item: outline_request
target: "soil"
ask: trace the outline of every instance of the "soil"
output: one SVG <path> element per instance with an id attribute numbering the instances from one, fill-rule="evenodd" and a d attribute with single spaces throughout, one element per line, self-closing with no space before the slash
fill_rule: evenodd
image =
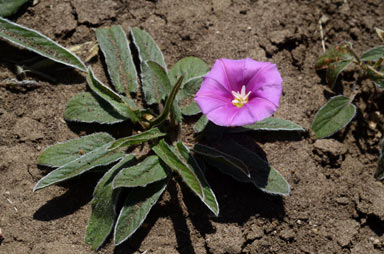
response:
<path id="1" fill-rule="evenodd" d="M 127 242 L 115 248 L 110 240 L 98 253 L 197 253 L 227 254 L 242 253 L 332 253 L 377 254 L 384 252 L 384 185 L 374 179 L 383 128 L 383 109 L 379 98 L 371 100 L 372 84 L 365 80 L 358 84 L 363 90 L 354 100 L 359 110 L 352 124 L 329 139 L 314 141 L 310 129 L 315 114 L 332 94 L 314 69 L 314 63 L 322 53 L 322 38 L 327 48 L 347 40 L 351 42 L 358 53 L 381 43 L 373 29 L 384 24 L 384 6 L 381 0 L 358 1 L 354 0 L 294 0 L 290 1 L 272 0 L 188 0 L 116 1 L 77 0 L 69 1 L 50 0 L 27 6 L 11 19 L 18 23 L 40 31 L 67 47 L 95 40 L 94 28 L 120 23 L 127 32 L 130 26 L 138 26 L 151 34 L 163 52 L 169 67 L 184 56 L 198 56 L 211 66 L 217 58 L 241 59 L 246 57 L 276 63 L 284 80 L 281 106 L 274 116 L 294 121 L 309 131 L 303 135 L 295 134 L 276 135 L 257 133 L 252 136 L 265 153 L 269 162 L 280 171 L 292 186 L 291 196 L 281 197 L 265 194 L 249 184 L 239 183 L 213 169 L 207 170 L 207 177 L 218 199 L 220 206 L 220 217 L 214 217 L 195 196 L 183 187 L 174 182 L 151 212 L 145 223 Z M 1 56 L 0 72 L 0 227 L 3 237 L 0 241 L 0 254 L 27 253 L 92 253 L 90 247 L 83 242 L 84 235 L 91 208 L 92 190 L 96 180 L 86 176 L 33 193 L 33 186 L 48 170 L 36 166 L 36 158 L 46 147 L 106 127 L 68 124 L 62 118 L 67 101 L 78 92 L 86 90 L 85 79 L 75 71 L 65 70 L 52 74 L 56 83 L 28 74 L 28 79 L 37 81 L 24 85 L 7 85 L 7 80 L 15 78 L 15 66 L 10 60 L 19 61 L 35 55 L 0 41 Z M 357 69 L 351 68 L 342 75 L 337 84 L 338 91 L 348 94 L 358 76 Z M 98 77 L 108 82 L 99 59 L 91 61 Z M 324 34 L 321 38 L 319 20 Z"/>

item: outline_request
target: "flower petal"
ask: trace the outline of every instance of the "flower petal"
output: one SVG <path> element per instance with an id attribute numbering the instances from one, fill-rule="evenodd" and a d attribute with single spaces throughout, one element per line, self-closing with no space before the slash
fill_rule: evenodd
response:
<path id="1" fill-rule="evenodd" d="M 230 123 L 231 119 L 241 110 L 235 106 L 231 104 L 227 104 L 213 110 L 206 114 L 206 117 L 211 121 L 217 125 L 222 126 L 231 126 Z"/>
<path id="2" fill-rule="evenodd" d="M 282 91 L 281 82 L 282 84 L 282 79 L 276 65 L 271 63 L 267 63 L 264 67 L 255 74 L 248 83 L 247 86 L 252 92 L 250 96 L 250 100 L 254 97 L 260 97 L 264 98 L 268 100 L 277 106 L 278 106 Z"/>
<path id="3" fill-rule="evenodd" d="M 202 95 L 204 96 L 195 97 L 195 100 L 198 105 L 200 108 L 203 114 L 207 114 L 216 109 L 222 107 L 227 107 L 228 105 L 233 106 L 231 101 L 229 101 L 226 99 L 219 98 L 211 96 L 206 96 Z"/>
<path id="4" fill-rule="evenodd" d="M 208 77 L 205 77 L 199 90 L 195 95 L 195 97 L 197 97 L 205 95 L 210 95 L 214 97 L 218 97 L 227 98 L 228 100 L 232 100 L 233 96 L 231 92 L 230 92 L 217 81 Z"/>
<path id="5" fill-rule="evenodd" d="M 241 90 L 243 85 L 245 85 L 244 80 L 245 59 L 237 60 L 225 59 L 223 58 L 218 60 L 221 64 L 227 79 L 228 80 L 229 88 L 232 91 L 239 92 L 239 94 Z M 248 88 L 247 91 L 249 90 Z"/>
<path id="6" fill-rule="evenodd" d="M 215 61 L 215 63 L 210 71 L 205 77 L 206 80 L 208 78 L 216 81 L 220 84 L 229 92 L 233 91 L 232 90 L 227 77 L 224 67 L 223 63 L 222 63 L 221 59 L 219 59 Z"/>

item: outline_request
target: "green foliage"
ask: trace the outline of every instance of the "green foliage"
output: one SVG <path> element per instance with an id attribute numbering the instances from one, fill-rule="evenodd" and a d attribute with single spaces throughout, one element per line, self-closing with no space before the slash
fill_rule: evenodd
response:
<path id="1" fill-rule="evenodd" d="M 119 245 L 126 240 L 141 226 L 148 214 L 151 209 L 156 203 L 166 188 L 168 183 L 168 179 L 164 179 L 166 180 L 158 181 L 149 185 L 144 188 L 138 187 L 132 189 L 125 199 L 125 202 L 121 210 L 115 226 L 114 235 L 114 239 L 115 245 Z"/>
<path id="2" fill-rule="evenodd" d="M 64 114 L 64 120 L 70 121 L 88 123 L 113 124 L 125 121 L 127 118 L 119 114 L 111 105 L 101 98 L 95 94 L 88 92 L 83 92 L 74 96 L 67 104 Z"/>
<path id="3" fill-rule="evenodd" d="M 312 128 L 315 134 L 315 138 L 322 138 L 327 137 L 333 134 L 348 124 L 352 120 L 356 113 L 356 107 L 350 103 L 350 99 L 347 97 L 339 95 L 331 98 L 326 105 L 321 108 L 316 115 L 313 123 Z"/>
<path id="4" fill-rule="evenodd" d="M 113 188 L 130 187 L 144 187 L 150 184 L 164 179 L 168 177 L 169 175 L 168 169 L 162 166 L 157 156 L 151 155 L 153 156 L 149 156 L 143 161 L 134 166 L 121 170 L 117 176 L 113 180 Z"/>
<path id="5" fill-rule="evenodd" d="M 18 9 L 28 1 L 29 0 L 0 0 L 0 17 L 6 17 L 11 15 L 17 12 Z"/>
<path id="6" fill-rule="evenodd" d="M 354 60 L 353 56 L 351 52 L 351 45 L 348 41 L 338 46 L 332 48 L 325 52 L 318 60 L 315 66 L 317 70 L 323 69 L 327 69 L 327 84 L 332 88 L 333 88 L 339 74 L 343 70 Z"/>
<path id="7" fill-rule="evenodd" d="M 302 127 L 295 123 L 291 121 L 287 120 L 270 117 L 251 125 L 248 125 L 240 127 L 232 128 L 228 130 L 229 132 L 234 133 L 253 131 L 263 130 L 264 131 L 296 131 L 301 132 L 305 131 Z"/>
<path id="8" fill-rule="evenodd" d="M 112 187 L 112 181 L 116 175 L 120 171 L 134 163 L 135 159 L 133 155 L 128 155 L 122 159 L 105 174 L 98 183 L 94 190 L 92 202 L 92 213 L 88 223 L 85 239 L 85 242 L 92 245 L 93 250 L 99 249 L 111 232 L 116 218 L 116 204 L 118 200 L 118 196 L 121 190 L 121 189 L 114 190 Z"/>
<path id="9" fill-rule="evenodd" d="M 109 28 L 100 28 L 96 29 L 96 34 L 99 45 L 105 57 L 105 60 L 108 68 L 109 75 L 115 88 L 117 92 L 121 94 L 125 93 L 127 96 L 131 92 L 137 92 L 138 83 L 137 82 L 137 74 L 129 46 L 129 43 L 126 35 L 121 26 L 113 26 Z"/>
<path id="10" fill-rule="evenodd" d="M 217 202 L 213 192 L 207 182 L 198 165 L 186 146 L 179 141 L 175 147 L 170 146 L 163 141 L 165 140 L 161 140 L 158 145 L 157 145 L 152 148 L 155 152 L 167 166 L 178 173 L 186 184 L 202 201 L 217 216 L 219 211 Z"/>
<path id="11" fill-rule="evenodd" d="M 86 71 L 85 64 L 75 55 L 68 50 L 58 44 L 39 32 L 22 26 L 0 17 L 0 37 L 23 48 L 27 49 L 52 60 L 71 67 L 76 68 L 82 71 Z"/>
<path id="12" fill-rule="evenodd" d="M 361 77 L 366 78 L 372 81 L 378 89 L 374 91 L 384 88 L 384 46 L 380 46 L 369 49 L 359 57 L 352 48 L 352 43 L 346 42 L 340 45 L 327 50 L 318 60 L 315 66 L 316 70 L 326 69 L 327 73 L 327 83 L 332 89 L 338 76 L 350 63 L 355 63 L 363 73 L 357 82 L 362 81 Z M 322 138 L 330 136 L 348 124 L 353 118 L 356 113 L 356 108 L 352 103 L 357 93 L 357 89 L 348 97 L 340 95 L 332 98 L 319 110 L 315 117 L 312 128 L 316 138 Z M 381 155 L 378 169 L 376 175 L 378 179 L 383 180 L 383 164 Z M 381 41 L 384 43 L 384 31 L 376 27 L 376 32 Z M 356 84 L 356 88 L 362 84 Z"/>
<path id="13" fill-rule="evenodd" d="M 219 206 L 214 193 L 208 183 L 194 154 L 204 158 L 213 166 L 218 167 L 223 173 L 231 175 L 237 180 L 252 183 L 265 192 L 287 196 L 289 192 L 289 185 L 281 175 L 255 153 L 235 143 L 229 143 L 220 151 L 207 146 L 196 145 L 193 154 L 186 145 L 179 140 L 182 118 L 202 113 L 193 99 L 209 69 L 206 63 L 196 57 L 186 57 L 177 62 L 168 73 L 162 52 L 148 33 L 137 28 L 131 28 L 129 38 L 120 26 L 96 29 L 96 35 L 99 46 L 103 54 L 111 85 L 103 84 L 96 76 L 90 67 L 86 67 L 78 57 L 40 33 L 0 18 L 0 37 L 52 60 L 78 69 L 85 72 L 87 84 L 91 91 L 78 94 L 68 102 L 64 116 L 69 121 L 112 125 L 116 123 L 129 125 L 135 134 L 121 137 L 116 139 L 107 133 L 97 133 L 54 145 L 42 152 L 37 163 L 55 168 L 35 185 L 34 191 L 53 185 L 86 173 L 96 168 L 105 172 L 95 188 L 92 201 L 92 212 L 87 229 L 85 240 L 94 249 L 99 249 L 113 231 L 114 241 L 117 246 L 130 237 L 141 225 L 166 188 L 173 174 L 178 174 L 187 187 L 217 216 L 219 212 Z M 289 121 L 271 118 L 254 125 L 242 128 L 234 128 L 227 133 L 256 130 L 278 130 L 304 131 L 301 127 Z M 206 128 L 209 122 L 204 114 L 194 126 L 194 131 L 207 140 L 217 139 L 223 135 L 224 129 L 213 124 Z M 136 47 L 138 55 L 132 54 L 130 47 Z M 114 134 L 122 135 L 123 131 Z M 116 204 L 124 204 L 121 208 Z"/>
<path id="14" fill-rule="evenodd" d="M 121 96 L 105 85 L 95 77 L 93 72 L 89 67 L 87 78 L 87 82 L 92 91 L 103 99 L 108 103 L 121 115 L 127 119 L 130 119 L 134 124 L 138 119 L 134 103 L 129 99 L 125 97 L 125 98 Z"/>
<path id="15" fill-rule="evenodd" d="M 113 151 L 109 151 L 109 147 L 113 141 L 105 143 L 100 142 L 95 145 L 93 142 L 88 143 L 90 138 L 89 137 L 81 139 L 78 139 L 76 143 L 69 141 L 63 151 L 73 150 L 78 147 L 92 147 L 91 149 L 85 152 L 79 150 L 75 152 L 76 155 L 80 153 L 80 157 L 72 156 L 70 161 L 52 171 L 38 182 L 34 188 L 34 191 L 38 190 L 63 181 L 70 179 L 86 172 L 96 167 L 108 165 L 118 160 L 123 156 L 123 152 Z M 52 154 L 53 157 L 63 156 L 61 150 L 52 147 L 52 150 L 56 150 L 57 152 Z M 43 156 L 48 157 L 48 161 L 53 159 L 47 155 L 43 153 Z M 43 160 L 40 157 L 39 162 Z"/>
<path id="16" fill-rule="evenodd" d="M 166 88 L 162 84 L 156 77 L 147 63 L 148 61 L 152 61 L 157 63 L 164 68 L 167 73 L 167 68 L 165 63 L 164 58 L 160 49 L 148 33 L 144 31 L 137 28 L 132 28 L 131 33 L 133 40 L 133 42 L 138 50 L 141 64 L 141 83 L 146 103 L 150 105 L 157 103 L 158 105 L 166 96 Z"/>
<path id="17" fill-rule="evenodd" d="M 228 175 L 241 182 L 250 182 L 263 191 L 273 194 L 284 195 L 288 195 L 290 192 L 290 186 L 281 174 L 271 166 L 257 154 L 233 141 L 232 138 L 221 143 L 218 150 L 207 146 L 203 146 L 199 144 L 194 147 L 193 151 L 204 157 L 205 161 L 218 169 L 223 173 Z"/>

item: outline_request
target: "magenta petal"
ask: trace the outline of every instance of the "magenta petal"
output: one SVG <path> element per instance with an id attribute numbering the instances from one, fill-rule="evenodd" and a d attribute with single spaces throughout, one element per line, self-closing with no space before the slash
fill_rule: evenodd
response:
<path id="1" fill-rule="evenodd" d="M 205 77 L 206 79 L 208 78 L 216 81 L 220 84 L 229 92 L 231 92 L 231 88 L 225 71 L 223 63 L 220 58 L 219 60 L 218 58 L 210 71 Z"/>
<path id="2" fill-rule="evenodd" d="M 224 73 L 226 76 L 228 80 L 229 86 L 231 91 L 240 91 L 243 85 L 245 85 L 244 80 L 244 72 L 246 60 L 244 59 L 238 60 L 224 59 L 220 59 L 217 61 L 220 61 L 223 67 Z"/>
<path id="3" fill-rule="evenodd" d="M 238 113 L 240 109 L 236 107 L 231 104 L 227 104 L 213 110 L 206 114 L 206 117 L 211 121 L 217 125 L 222 126 L 231 126 L 231 119 Z"/>
<path id="4" fill-rule="evenodd" d="M 198 96 L 200 97 L 195 97 L 195 101 L 199 106 L 203 114 L 207 114 L 214 110 L 218 108 L 230 106 L 234 106 L 232 104 L 228 103 L 228 100 L 224 100 L 221 98 L 217 98 L 209 96 Z"/>
<path id="5" fill-rule="evenodd" d="M 264 119 L 272 115 L 278 107 L 282 91 L 282 79 L 276 65 L 268 62 L 259 62 L 248 58 L 240 60 L 220 59 L 216 61 L 212 69 L 205 77 L 200 89 L 195 96 L 195 100 L 209 120 L 218 125 L 225 126 L 237 126 L 248 125 Z M 232 101 L 234 98 L 233 92 L 241 93 L 237 95 L 242 104 L 233 105 Z M 240 92 L 245 85 L 245 94 Z M 250 92 L 249 96 L 247 101 L 245 95 Z"/>
<path id="6" fill-rule="evenodd" d="M 217 81 L 208 77 L 205 77 L 199 90 L 196 94 L 195 97 L 206 96 L 217 97 L 229 100 L 232 100 L 233 95 L 221 84 Z"/>
<path id="7" fill-rule="evenodd" d="M 273 85 L 277 87 L 281 87 L 282 79 L 276 65 L 271 63 L 264 63 L 264 66 L 258 71 L 257 71 L 249 81 L 247 85 L 247 88 L 252 91 L 256 90 L 257 89 L 266 85 Z"/>

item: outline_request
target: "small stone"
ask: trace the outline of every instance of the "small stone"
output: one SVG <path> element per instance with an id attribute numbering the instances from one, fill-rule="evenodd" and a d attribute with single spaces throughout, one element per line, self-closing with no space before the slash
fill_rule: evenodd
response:
<path id="1" fill-rule="evenodd" d="M 337 241 L 341 247 L 345 247 L 349 245 L 354 236 L 358 233 L 359 225 L 357 221 L 349 219 L 350 220 L 339 221 L 337 222 L 336 227 L 336 232 L 335 237 Z"/>
<path id="2" fill-rule="evenodd" d="M 285 229 L 281 231 L 279 235 L 281 239 L 285 240 L 286 241 L 292 241 L 294 239 L 295 233 L 292 229 Z"/>
<path id="3" fill-rule="evenodd" d="M 269 36 L 271 42 L 275 44 L 282 44 L 286 42 L 292 35 L 290 31 L 291 30 L 286 29 L 284 30 L 271 32 Z"/>

